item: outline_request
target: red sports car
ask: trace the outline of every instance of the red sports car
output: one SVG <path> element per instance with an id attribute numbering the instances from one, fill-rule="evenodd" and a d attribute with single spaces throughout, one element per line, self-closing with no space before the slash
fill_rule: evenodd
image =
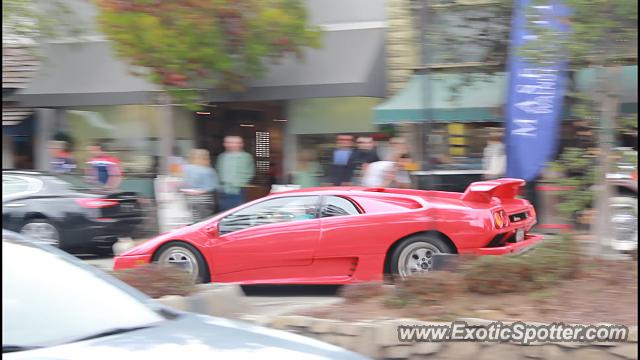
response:
<path id="1" fill-rule="evenodd" d="M 115 258 L 114 269 L 119 270 L 153 262 L 178 265 L 188 271 L 200 282 L 233 282 L 247 284 L 340 284 L 363 281 L 382 281 L 384 273 L 402 277 L 433 269 L 434 255 L 472 253 L 484 255 L 520 252 L 543 240 L 541 236 L 527 233 L 536 223 L 536 212 L 527 200 L 516 198 L 519 189 L 525 182 L 519 179 L 500 179 L 473 183 L 462 193 L 381 188 L 349 187 L 312 188 L 273 194 L 217 215 L 207 220 L 166 233 L 129 250 Z"/>

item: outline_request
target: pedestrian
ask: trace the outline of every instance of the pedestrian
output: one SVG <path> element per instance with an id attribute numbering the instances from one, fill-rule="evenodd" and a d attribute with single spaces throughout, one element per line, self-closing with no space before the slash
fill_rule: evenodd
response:
<path id="1" fill-rule="evenodd" d="M 387 160 L 383 161 L 379 161 L 369 164 L 366 168 L 362 178 L 362 185 L 369 187 L 391 187 L 395 180 L 397 169 L 397 165 L 394 161 Z"/>
<path id="2" fill-rule="evenodd" d="M 328 183 L 335 186 L 344 186 L 352 184 L 354 172 L 353 163 L 351 160 L 353 153 L 353 136 L 344 134 L 341 134 L 336 137 L 336 145 L 331 154 L 330 163 L 327 172 L 326 171 Z"/>
<path id="3" fill-rule="evenodd" d="M 411 184 L 409 173 L 405 168 L 410 162 L 410 156 L 407 154 L 401 154 L 396 159 L 374 162 L 368 165 L 365 169 L 362 180 L 362 185 L 369 187 L 383 187 L 406 188 L 410 188 Z"/>
<path id="4" fill-rule="evenodd" d="M 49 146 L 51 159 L 50 164 L 52 172 L 57 173 L 69 174 L 75 171 L 77 167 L 72 155 L 69 150 L 67 141 L 51 141 Z"/>
<path id="5" fill-rule="evenodd" d="M 240 205 L 246 201 L 245 187 L 248 185 L 255 175 L 255 166 L 253 157 L 248 153 L 243 150 L 243 139 L 239 136 L 226 136 L 223 143 L 225 151 L 218 156 L 216 167 L 220 178 L 221 187 L 219 193 L 219 207 L 221 211 L 225 211 Z"/>
<path id="6" fill-rule="evenodd" d="M 173 155 L 169 157 L 168 162 L 168 171 L 170 175 L 179 178 L 183 176 L 183 168 L 187 162 L 182 156 L 179 146 L 174 146 L 172 153 Z"/>
<path id="7" fill-rule="evenodd" d="M 120 160 L 115 156 L 107 154 L 99 143 L 95 143 L 88 146 L 87 148 L 90 158 L 85 169 L 85 171 L 88 181 L 92 183 L 98 184 L 108 190 L 114 190 L 118 189 L 122 181 L 122 172 Z"/>
<path id="8" fill-rule="evenodd" d="M 303 149 L 299 155 L 295 170 L 292 175 L 293 183 L 301 188 L 318 187 L 320 183 L 319 179 L 321 175 L 321 168 L 319 164 L 316 160 L 314 152 L 308 149 Z"/>
<path id="9" fill-rule="evenodd" d="M 488 139 L 487 146 L 484 148 L 482 161 L 484 173 L 484 179 L 489 180 L 503 177 L 506 171 L 506 158 L 505 147 L 502 141 L 502 134 L 497 131 L 492 131 Z"/>
<path id="10" fill-rule="evenodd" d="M 411 157 L 408 153 L 405 153 L 400 155 L 396 162 L 396 172 L 394 181 L 392 185 L 393 187 L 402 188 L 411 188 L 411 180 L 408 169 L 412 168 L 413 164 Z"/>
<path id="11" fill-rule="evenodd" d="M 187 202 L 192 213 L 193 221 L 200 221 L 212 215 L 214 208 L 214 192 L 217 188 L 219 184 L 218 177 L 215 170 L 211 166 L 210 156 L 208 151 L 204 149 L 192 149 L 190 156 L 190 162 L 182 167 L 184 179 L 183 184 L 180 190 L 186 197 Z"/>
<path id="12" fill-rule="evenodd" d="M 373 138 L 369 136 L 359 136 L 356 140 L 356 145 L 357 147 L 350 160 L 354 173 L 353 178 L 360 180 L 368 164 L 378 161 L 380 162 Z"/>

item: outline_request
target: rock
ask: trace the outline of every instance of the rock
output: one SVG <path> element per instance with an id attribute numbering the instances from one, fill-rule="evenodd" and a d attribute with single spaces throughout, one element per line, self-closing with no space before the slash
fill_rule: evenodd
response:
<path id="1" fill-rule="evenodd" d="M 581 347 L 585 345 L 584 343 L 576 342 L 557 342 L 556 344 L 561 347 L 571 349 L 576 349 Z"/>
<path id="2" fill-rule="evenodd" d="M 619 345 L 615 347 L 610 349 L 609 351 L 614 354 L 622 357 L 628 359 L 638 359 L 638 351 L 637 344 L 633 344 L 625 343 L 626 344 Z"/>
<path id="3" fill-rule="evenodd" d="M 456 321 L 461 321 L 465 322 L 470 326 L 487 326 L 495 322 L 496 321 L 491 320 L 476 318 L 458 318 L 460 319 L 456 319 Z"/>
<path id="4" fill-rule="evenodd" d="M 290 315 L 292 316 L 287 316 L 287 322 L 289 326 L 300 327 L 304 327 L 306 328 L 310 327 L 313 323 L 315 319 L 307 316 Z"/>
<path id="5" fill-rule="evenodd" d="M 167 295 L 155 300 L 165 305 L 175 309 L 183 311 L 190 311 L 190 305 L 186 297 L 174 295 Z"/>
<path id="6" fill-rule="evenodd" d="M 464 360 L 471 359 L 475 360 L 477 358 L 480 347 L 479 343 L 463 342 L 450 342 L 452 343 L 447 343 L 444 349 L 438 353 L 437 358 L 440 360 Z"/>
<path id="7" fill-rule="evenodd" d="M 243 292 L 239 285 L 231 284 L 214 283 L 212 284 L 205 284 L 198 287 L 201 291 L 189 297 L 193 311 L 208 315 L 225 317 L 230 318 L 239 318 L 243 313 L 251 312 L 251 308 L 246 300 Z"/>
<path id="8" fill-rule="evenodd" d="M 631 326 L 633 327 L 629 327 L 629 332 L 627 341 L 637 343 L 638 341 L 638 327 L 636 326 Z"/>
<path id="9" fill-rule="evenodd" d="M 484 349 L 477 358 L 480 359 L 492 360 L 497 359 L 506 359 L 504 360 L 512 359 L 516 359 L 520 358 L 520 346 L 516 345 L 504 344 L 493 344 L 484 348 Z"/>
<path id="10" fill-rule="evenodd" d="M 604 349 L 588 348 L 584 348 L 569 352 L 570 359 L 583 360 L 599 360 L 618 359 L 616 356 L 609 353 Z"/>
<path id="11" fill-rule="evenodd" d="M 413 354 L 418 355 L 426 355 L 436 353 L 442 349 L 443 345 L 442 343 L 436 342 L 421 342 L 414 345 L 413 350 Z"/>
<path id="12" fill-rule="evenodd" d="M 370 326 L 370 325 L 362 323 L 350 323 L 344 322 L 336 326 L 336 333 L 344 335 L 354 336 L 358 336 L 361 333 L 362 327 L 366 326 Z"/>
<path id="13" fill-rule="evenodd" d="M 268 324 L 268 326 L 277 329 L 284 330 L 288 329 L 289 325 L 289 317 L 287 316 L 275 316 Z"/>
<path id="14" fill-rule="evenodd" d="M 476 313 L 484 319 L 497 320 L 503 320 L 507 318 L 507 316 L 502 312 L 495 310 L 491 310 L 487 309 L 485 310 L 477 310 Z"/>
<path id="15" fill-rule="evenodd" d="M 383 352 L 384 354 L 384 359 L 405 359 L 409 358 L 412 353 L 412 346 L 409 344 L 405 345 L 386 347 Z"/>
<path id="16" fill-rule="evenodd" d="M 545 360 L 565 360 L 567 356 L 567 352 L 566 352 L 560 347 L 556 345 L 552 345 L 551 344 L 547 345 L 541 346 L 543 358 Z"/>
<path id="17" fill-rule="evenodd" d="M 349 338 L 350 344 L 347 348 L 356 352 L 372 358 L 379 357 L 381 349 L 379 345 L 376 341 L 376 326 L 372 324 L 362 324 L 360 328 L 360 335 Z"/>
<path id="18" fill-rule="evenodd" d="M 377 328 L 375 332 L 375 341 L 378 345 L 386 347 L 389 346 L 396 346 L 403 344 L 399 341 L 398 330 L 398 326 L 392 323 L 381 323 Z"/>
<path id="19" fill-rule="evenodd" d="M 321 334 L 328 333 L 334 333 L 341 323 L 339 321 L 327 319 L 314 319 L 312 323 L 309 327 L 309 331 L 315 333 Z"/>

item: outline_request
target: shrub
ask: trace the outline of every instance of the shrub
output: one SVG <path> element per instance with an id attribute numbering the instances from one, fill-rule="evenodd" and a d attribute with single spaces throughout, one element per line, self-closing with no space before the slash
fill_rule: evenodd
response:
<path id="1" fill-rule="evenodd" d="M 468 291 L 483 294 L 491 294 L 526 291 L 546 288 L 562 280 L 575 278 L 580 270 L 582 256 L 576 243 L 570 236 L 548 240 L 530 252 L 522 255 L 484 256 L 475 260 L 463 267 L 464 282 Z"/>
<path id="2" fill-rule="evenodd" d="M 163 266 L 156 264 L 150 264 L 143 266 L 114 272 L 113 275 L 129 285 L 154 298 L 158 298 L 167 295 L 178 295 L 185 296 L 195 291 L 195 284 L 188 273 L 174 266 Z"/>
<path id="3" fill-rule="evenodd" d="M 346 302 L 354 303 L 358 302 L 375 297 L 381 296 L 385 295 L 386 291 L 384 287 L 383 283 L 375 282 L 365 282 L 359 283 L 345 285 L 340 291 L 340 296 L 345 299 Z"/>
<path id="4" fill-rule="evenodd" d="M 421 303 L 435 303 L 448 300 L 458 295 L 462 292 L 463 277 L 460 274 L 448 271 L 439 271 L 435 272 L 429 272 L 418 274 L 400 281 L 397 284 L 397 288 L 411 298 L 413 298 Z"/>

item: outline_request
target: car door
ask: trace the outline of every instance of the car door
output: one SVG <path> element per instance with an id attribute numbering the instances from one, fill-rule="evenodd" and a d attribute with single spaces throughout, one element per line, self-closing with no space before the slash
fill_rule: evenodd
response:
<path id="1" fill-rule="evenodd" d="M 318 245 L 320 234 L 320 226 L 318 216 L 320 196 L 287 196 L 268 199 L 237 211 L 221 219 L 218 224 L 219 236 L 212 251 L 213 269 L 214 276 L 233 273 L 241 274 L 237 280 L 268 279 L 301 276 L 299 269 L 312 263 L 313 255 Z"/>

